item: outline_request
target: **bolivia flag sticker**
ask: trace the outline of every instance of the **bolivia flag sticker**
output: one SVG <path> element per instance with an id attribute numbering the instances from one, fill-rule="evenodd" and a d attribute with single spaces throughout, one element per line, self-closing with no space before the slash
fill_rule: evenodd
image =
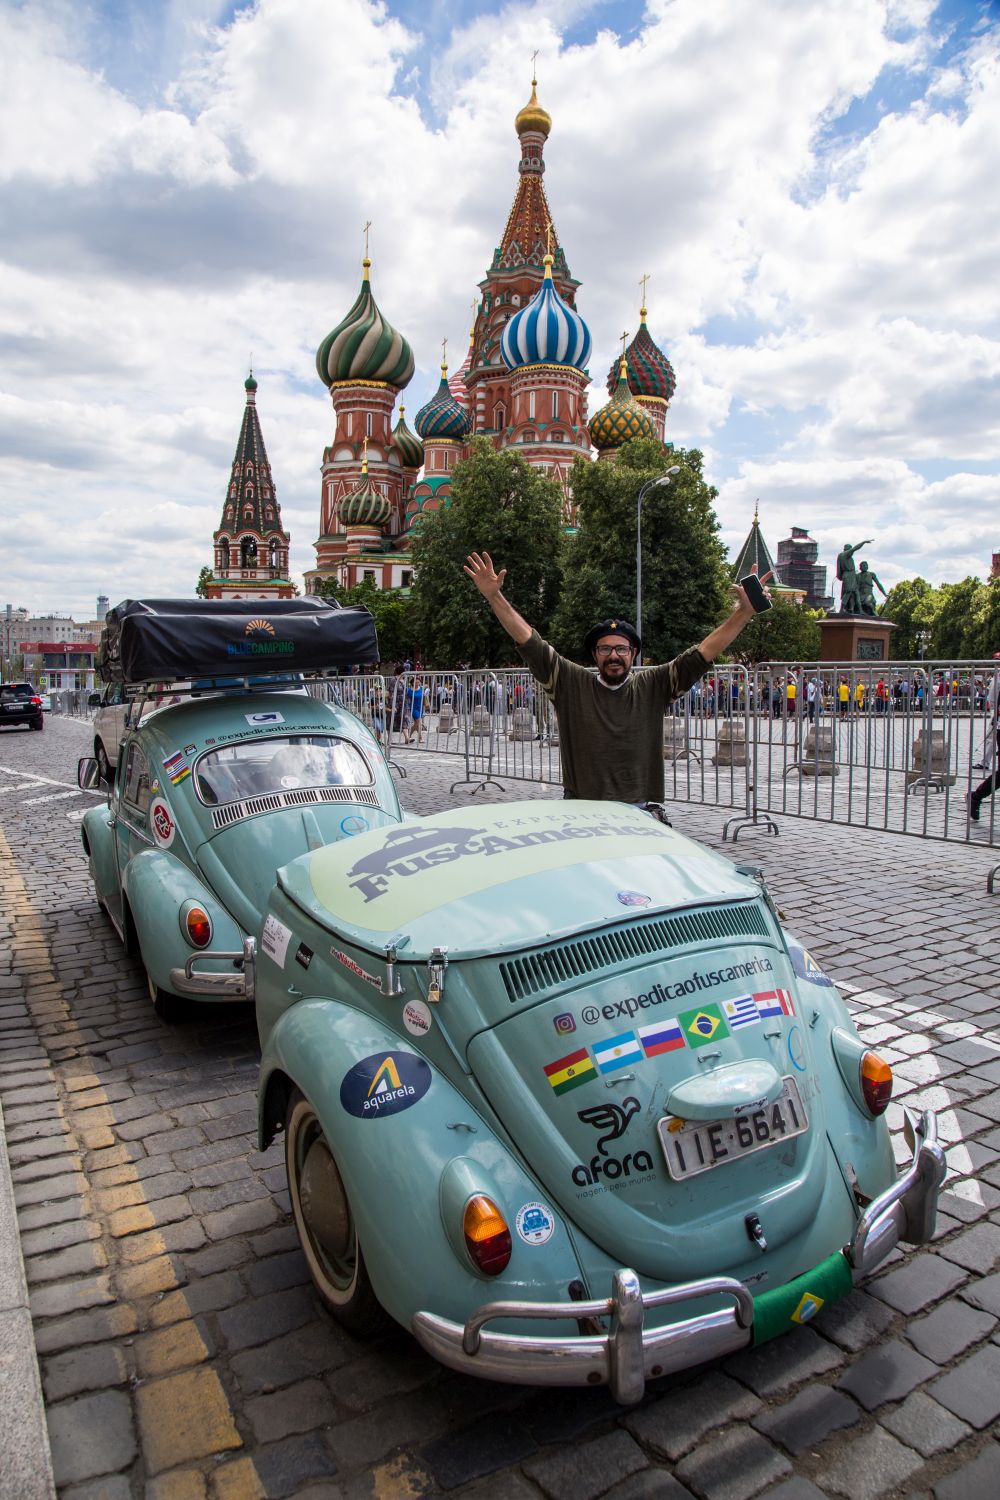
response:
<path id="1" fill-rule="evenodd" d="M 587 1048 L 582 1048 L 545 1066 L 544 1071 L 556 1095 L 560 1095 L 586 1082 L 598 1074 Z"/>

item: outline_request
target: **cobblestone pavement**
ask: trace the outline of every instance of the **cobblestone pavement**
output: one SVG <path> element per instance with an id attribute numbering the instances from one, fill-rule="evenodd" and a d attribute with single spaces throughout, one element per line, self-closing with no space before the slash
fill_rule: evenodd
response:
<path id="1" fill-rule="evenodd" d="M 787 921 L 851 995 L 865 1036 L 894 1063 L 897 1097 L 938 1108 L 952 1173 L 934 1246 L 894 1256 L 882 1274 L 803 1329 L 717 1365 L 651 1386 L 641 1407 L 619 1410 L 604 1392 L 528 1390 L 477 1382 L 443 1371 L 402 1332 L 365 1346 L 336 1329 L 313 1298 L 288 1211 L 280 1149 L 255 1151 L 256 1027 L 246 1009 L 206 1012 L 171 1030 L 154 1018 L 140 967 L 126 957 L 92 899 L 77 828 L 88 795 L 75 790 L 75 759 L 88 745 L 86 725 L 53 716 L 43 735 L 0 735 L 0 1086 L 57 1481 L 64 1500 L 234 1500 L 264 1496 L 340 1500 L 450 1494 L 494 1500 L 682 1499 L 935 1497 L 940 1500 L 995 1500 L 1000 1488 L 1000 897 L 985 896 L 985 876 L 997 853 L 783 819 L 779 838 L 748 830 L 735 852 L 760 862 Z M 415 812 L 435 811 L 470 795 L 447 790 L 460 768 L 411 753 L 401 798 Z M 675 824 L 718 848 L 725 813 L 678 804 Z M 509 783 L 502 797 L 553 796 L 552 790 Z"/>

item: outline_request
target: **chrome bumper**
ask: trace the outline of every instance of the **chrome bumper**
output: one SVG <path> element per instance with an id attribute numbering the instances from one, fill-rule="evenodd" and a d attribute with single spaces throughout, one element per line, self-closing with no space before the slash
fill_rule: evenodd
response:
<path id="1" fill-rule="evenodd" d="M 444 1365 L 485 1379 L 537 1385 L 608 1385 L 616 1401 L 629 1405 L 641 1400 L 646 1381 L 733 1353 L 752 1342 L 754 1315 L 753 1296 L 744 1284 L 732 1278 L 711 1278 L 643 1294 L 636 1272 L 623 1267 L 613 1273 L 611 1298 L 578 1302 L 496 1302 L 483 1305 L 462 1325 L 422 1310 L 412 1317 L 411 1329 L 419 1343 Z M 904 1130 L 914 1161 L 888 1190 L 868 1204 L 844 1253 L 857 1281 L 876 1267 L 899 1240 L 924 1244 L 933 1235 L 938 1195 L 946 1168 L 933 1114 L 925 1112 L 918 1119 L 906 1110 Z M 537 1337 L 484 1331 L 486 1323 L 499 1319 L 590 1321 L 607 1317 L 612 1319 L 607 1333 Z M 731 1296 L 734 1306 L 652 1329 L 644 1328 L 646 1310 L 711 1296 Z"/>
<path id="2" fill-rule="evenodd" d="M 499 1302 L 482 1305 L 462 1326 L 425 1311 L 414 1314 L 411 1328 L 419 1343 L 444 1365 L 485 1378 L 516 1383 L 550 1385 L 609 1385 L 613 1398 L 625 1405 L 641 1400 L 647 1380 L 737 1351 L 752 1340 L 753 1298 L 743 1283 L 730 1278 L 713 1278 L 643 1294 L 636 1272 L 623 1268 L 613 1273 L 611 1298 L 559 1303 Z M 485 1324 L 495 1318 L 588 1320 L 610 1316 L 612 1325 L 606 1334 L 539 1338 L 482 1331 Z M 694 1317 L 661 1328 L 645 1329 L 643 1320 L 647 1309 L 719 1295 L 732 1297 L 735 1307 Z"/>
<path id="3" fill-rule="evenodd" d="M 190 955 L 182 969 L 178 967 L 170 969 L 170 983 L 172 991 L 180 995 L 208 996 L 216 999 L 238 1001 L 255 999 L 256 943 L 254 937 L 246 937 L 241 952 L 229 952 L 206 950 Z M 242 964 L 242 968 L 229 974 L 199 970 L 194 965 L 204 960 L 225 961 Z"/>
<path id="4" fill-rule="evenodd" d="M 938 1196 L 946 1173 L 945 1152 L 938 1141 L 935 1115 L 928 1111 L 918 1117 L 904 1108 L 904 1135 L 913 1156 L 911 1165 L 890 1188 L 874 1199 L 866 1208 L 845 1251 L 857 1280 L 870 1273 L 900 1240 L 913 1244 L 923 1244 L 931 1239 L 935 1226 Z"/>

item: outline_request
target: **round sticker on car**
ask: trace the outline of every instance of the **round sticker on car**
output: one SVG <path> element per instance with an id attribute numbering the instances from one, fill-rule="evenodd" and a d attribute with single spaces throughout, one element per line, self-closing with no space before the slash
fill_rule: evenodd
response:
<path id="1" fill-rule="evenodd" d="M 551 1210 L 545 1205 L 539 1202 L 531 1202 L 522 1206 L 517 1213 L 515 1223 L 518 1236 L 527 1244 L 534 1246 L 544 1245 L 551 1239 L 555 1226 L 555 1221 Z"/>
<path id="2" fill-rule="evenodd" d="M 424 1036 L 429 1032 L 432 1026 L 432 1014 L 428 1005 L 424 1001 L 417 1000 L 408 1002 L 403 1008 L 403 1022 L 407 1031 L 416 1036 Z"/>
<path id="3" fill-rule="evenodd" d="M 346 1112 L 357 1118 L 366 1120 L 398 1114 L 417 1103 L 429 1090 L 432 1079 L 431 1069 L 423 1059 L 413 1054 L 396 1051 L 389 1051 L 368 1056 L 355 1064 L 343 1078 L 340 1089 L 340 1102 Z"/>
<path id="4" fill-rule="evenodd" d="M 170 848 L 177 828 L 169 808 L 164 799 L 155 797 L 151 802 L 149 810 L 150 825 L 155 841 L 161 848 Z"/>

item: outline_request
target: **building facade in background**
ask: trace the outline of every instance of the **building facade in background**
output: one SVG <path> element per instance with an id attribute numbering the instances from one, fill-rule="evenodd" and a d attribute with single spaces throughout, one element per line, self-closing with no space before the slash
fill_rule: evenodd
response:
<path id="1" fill-rule="evenodd" d="M 469 346 L 460 368 L 449 377 L 445 346 L 438 389 L 408 425 L 400 399 L 414 372 L 413 350 L 375 303 L 366 249 L 361 287 L 352 308 L 320 344 L 316 370 L 329 391 L 334 411 L 334 436 L 322 456 L 320 515 L 315 567 L 306 573 L 306 592 L 319 592 L 327 579 L 351 588 L 367 576 L 381 589 L 408 587 L 412 576 L 411 539 L 423 516 L 448 502 L 455 467 L 477 436 L 516 453 L 561 485 L 567 529 L 576 526 L 569 476 L 576 456 L 591 457 L 592 444 L 610 458 L 631 435 L 664 436 L 667 408 L 675 386 L 674 371 L 649 334 L 643 305 L 639 331 L 608 378 L 610 401 L 588 422 L 590 332 L 576 306 L 578 287 L 554 226 L 543 183 L 545 145 L 553 121 L 537 100 L 537 83 L 533 79 L 531 98 L 514 120 L 520 148 L 515 198 L 494 256 L 478 288 Z"/>
<path id="2" fill-rule="evenodd" d="M 793 526 L 791 530 L 791 536 L 779 542 L 777 557 L 777 573 L 782 585 L 802 592 L 805 604 L 812 609 L 833 610 L 833 596 L 827 594 L 827 568 L 818 562 L 818 546 L 805 529 Z"/>

